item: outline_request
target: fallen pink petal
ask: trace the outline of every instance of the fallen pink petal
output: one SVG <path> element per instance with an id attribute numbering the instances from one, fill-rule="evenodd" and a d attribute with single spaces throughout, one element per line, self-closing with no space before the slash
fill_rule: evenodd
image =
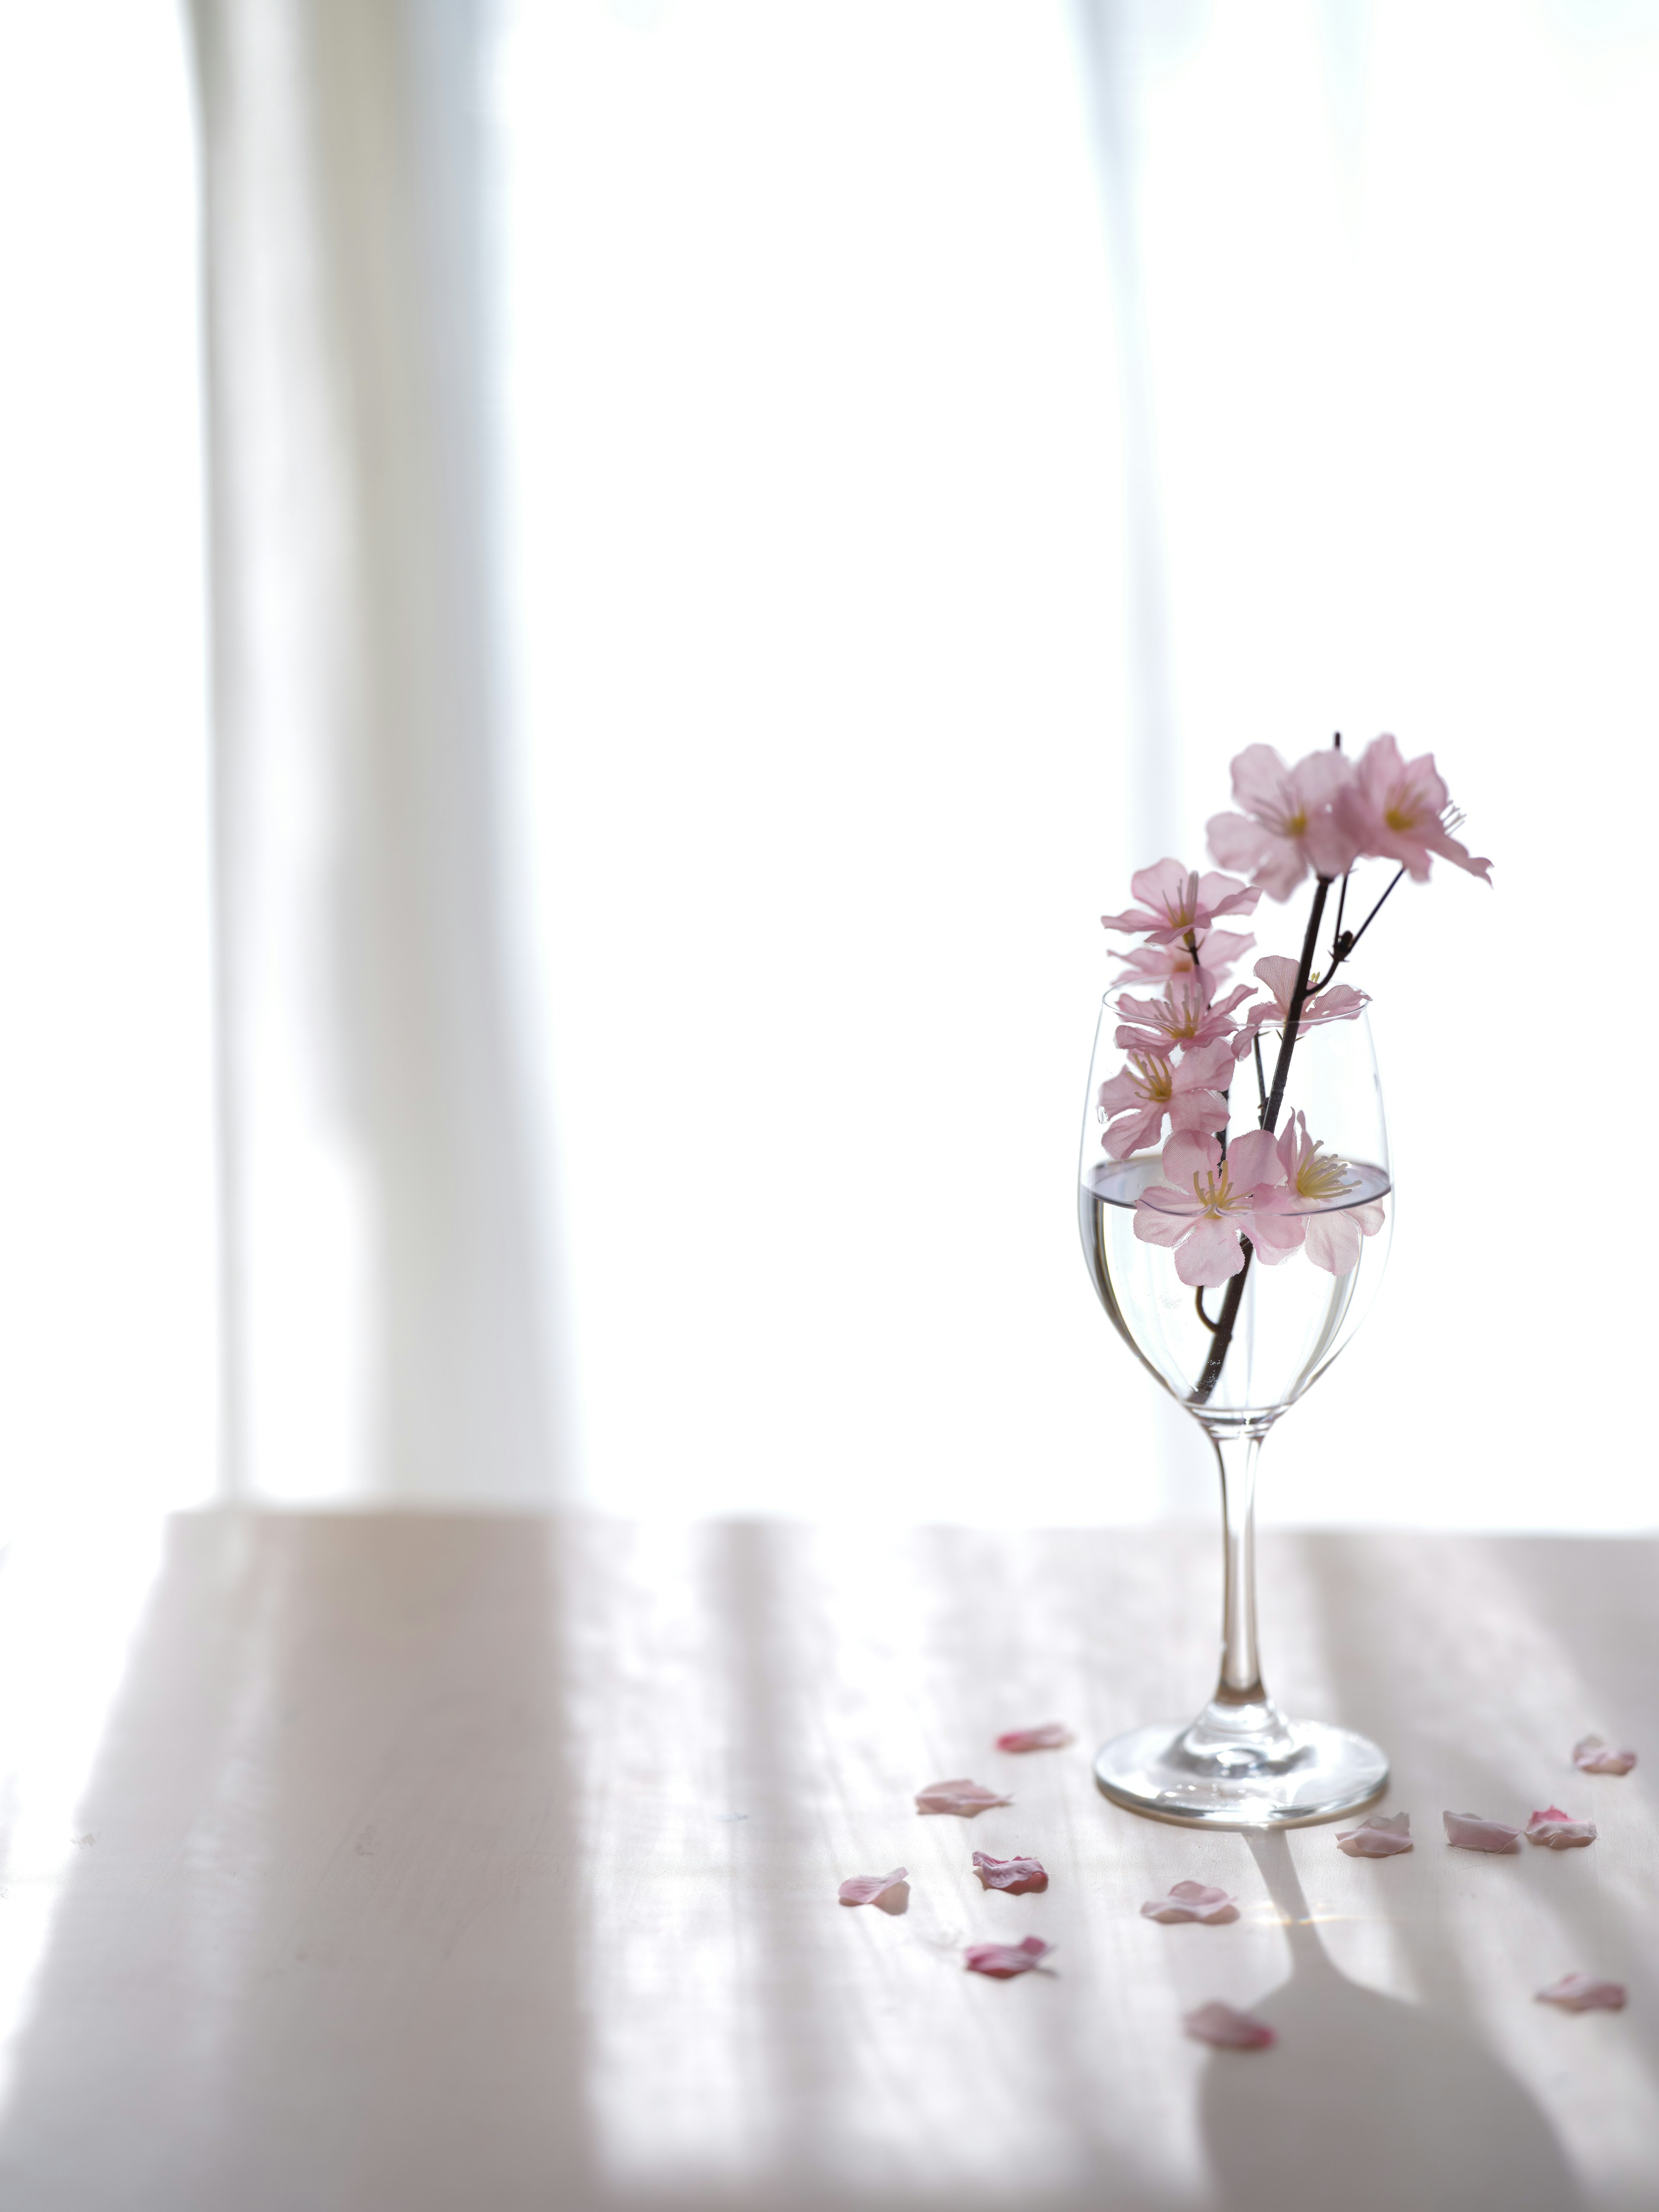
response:
<path id="1" fill-rule="evenodd" d="M 1059 1723 L 1009 1731 L 995 1738 L 995 1748 L 1005 1753 L 1023 1753 L 1038 1750 L 1066 1748 L 1077 1741 L 1073 1732 Z"/>
<path id="2" fill-rule="evenodd" d="M 965 1778 L 937 1782 L 917 1793 L 915 1802 L 919 1814 L 955 1814 L 970 1818 L 987 1808 L 1008 1805 L 1012 1799 Z"/>
<path id="3" fill-rule="evenodd" d="M 1637 1753 L 1632 1750 L 1608 1746 L 1600 1735 L 1590 1735 L 1574 1745 L 1572 1755 L 1575 1765 L 1587 1773 L 1620 1776 L 1627 1774 L 1637 1765 Z"/>
<path id="4" fill-rule="evenodd" d="M 839 1885 L 839 1901 L 842 1905 L 857 1906 L 874 1903 L 907 1882 L 908 1869 L 901 1867 L 884 1875 L 869 1875 L 849 1878 Z"/>
<path id="5" fill-rule="evenodd" d="M 1600 2009 L 1616 2011 L 1624 2009 L 1628 1994 L 1625 1985 L 1580 1973 L 1570 1973 L 1547 1989 L 1536 1992 L 1536 2000 L 1576 2012 Z"/>
<path id="6" fill-rule="evenodd" d="M 1373 1815 L 1352 1828 L 1339 1832 L 1336 1838 L 1338 1848 L 1348 1856 L 1376 1859 L 1410 1851 L 1414 1848 L 1409 1832 L 1409 1814 L 1402 1813 L 1393 1815 Z"/>
<path id="7" fill-rule="evenodd" d="M 1139 1910 L 1142 1917 L 1169 1924 L 1194 1922 L 1216 1925 L 1238 1917 L 1237 1899 L 1224 1890 L 1188 1880 L 1175 1883 L 1166 1896 L 1145 1902 Z"/>
<path id="8" fill-rule="evenodd" d="M 1586 1846 L 1596 1839 L 1598 1830 L 1594 1821 L 1577 1818 L 1553 1806 L 1532 1812 L 1526 1831 L 1529 1841 L 1555 1850 Z"/>
<path id="9" fill-rule="evenodd" d="M 1031 1857 L 1015 1857 L 1001 1861 L 976 1850 L 972 1856 L 972 1863 L 983 1887 L 1018 1894 L 1043 1891 L 1048 1887 L 1048 1878 L 1041 1863 Z"/>
<path id="10" fill-rule="evenodd" d="M 1011 1978 L 1035 1968 L 1054 1947 L 1036 1937 L 1028 1937 L 1018 1945 L 988 1943 L 968 1946 L 964 1953 L 966 1970 L 996 1978 Z"/>
<path id="11" fill-rule="evenodd" d="M 1275 2031 L 1265 2022 L 1253 2015 L 1217 2001 L 1206 2004 L 1183 2016 L 1183 2031 L 1191 2038 L 1218 2048 L 1249 2050 L 1267 2048 L 1277 2040 Z"/>
<path id="12" fill-rule="evenodd" d="M 1471 1814 L 1446 1811 L 1442 1814 L 1447 1836 L 1452 1846 L 1469 1850 L 1488 1852 L 1508 1852 L 1518 1850 L 1521 1829 Z"/>

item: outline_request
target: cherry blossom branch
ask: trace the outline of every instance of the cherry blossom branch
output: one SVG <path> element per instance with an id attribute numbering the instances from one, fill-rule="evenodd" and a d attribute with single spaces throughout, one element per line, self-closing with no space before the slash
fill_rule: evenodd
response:
<path id="1" fill-rule="evenodd" d="M 1204 1306 L 1204 1286 L 1199 1285 L 1195 1291 L 1194 1302 L 1198 1317 L 1204 1327 L 1212 1334 L 1219 1324 L 1210 1321 Z"/>
<path id="2" fill-rule="evenodd" d="M 1303 1011 L 1309 995 L 1315 951 L 1331 878 L 1322 875 L 1316 880 L 1316 890 L 1296 979 L 1281 1034 L 1271 1092 L 1259 1125 L 1271 1133 L 1274 1133 L 1284 1097 Z"/>
<path id="3" fill-rule="evenodd" d="M 1200 1379 L 1189 1395 L 1188 1404 L 1198 1407 L 1206 1403 L 1218 1379 L 1232 1339 L 1243 1291 L 1254 1255 L 1254 1248 L 1249 1236 L 1242 1236 L 1239 1240 L 1243 1256 L 1243 1267 L 1230 1278 L 1218 1317 L 1212 1326 L 1212 1346 Z"/>
<path id="4" fill-rule="evenodd" d="M 1281 1108 L 1301 1018 L 1308 997 L 1314 957 L 1331 878 L 1318 877 L 1295 983 L 1280 1038 L 1271 1093 L 1261 1111 L 1259 1127 L 1272 1134 Z M 1229 1350 L 1254 1255 L 1252 1242 L 1247 1235 L 1239 1238 L 1244 1259 L 1241 1269 L 1230 1279 L 1203 1370 L 1187 1402 L 1195 1407 L 1206 1403 L 1218 1382 Z"/>

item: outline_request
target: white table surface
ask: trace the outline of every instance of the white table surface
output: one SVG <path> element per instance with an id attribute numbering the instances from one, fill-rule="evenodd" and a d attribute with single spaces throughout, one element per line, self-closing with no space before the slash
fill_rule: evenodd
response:
<path id="1" fill-rule="evenodd" d="M 1265 1839 L 1185 1833 L 1114 1809 L 1092 1788 L 1088 1753 L 1103 1734 L 1199 1702 L 1212 1658 L 1218 1545 L 1197 1532 L 1009 1535 L 727 1524 L 679 1528 L 504 1517 L 219 1515 L 177 1520 L 154 1559 L 131 1538 L 22 1540 L 1 1577 L 0 2203 L 36 2212 L 599 2211 L 612 2207 L 1261 2208 L 1532 2212 L 1659 2205 L 1659 1723 L 1653 1661 L 1659 1550 L 1646 1541 L 1283 1536 L 1264 1545 L 1267 1660 L 1284 1702 L 1368 1730 L 1389 1746 L 1419 1846 L 1409 1857 L 1352 1862 L 1322 1827 Z M 1480 1857 L 1444 1845 L 1443 1806 L 1516 1820 L 1551 1800 L 1601 1824 L 1589 1850 Z M 1181 2036 L 1181 2013 L 1213 1996 L 1258 2008 L 1280 2031 L 1271 2052 L 1214 2055 Z M 1139 1918 L 1139 1902 L 1190 1875 L 1240 1895 L 1237 1924 L 1168 1928 Z M 962 1971 L 964 1942 L 1032 1932 L 1054 1942 L 1053 1972 L 999 1984 Z M 1012 1789 L 1016 1802 L 970 1822 L 913 1813 L 916 1788 L 960 1773 Z M 1535 1990 L 1576 1968 L 1627 1982 L 1627 2012 L 1574 2018 L 1532 2002 Z M 1045 1861 L 1046 1895 L 981 1895 L 969 1867 L 972 1849 Z M 905 1864 L 913 1883 L 902 1917 L 836 1905 L 841 1878 Z M 1626 1780 L 1579 1776 L 1567 1752 L 1591 1728 L 1646 1754 Z M 990 1748 L 1000 1729 L 1054 1718 L 1079 1730 L 1075 1750 L 1012 1759 Z"/>

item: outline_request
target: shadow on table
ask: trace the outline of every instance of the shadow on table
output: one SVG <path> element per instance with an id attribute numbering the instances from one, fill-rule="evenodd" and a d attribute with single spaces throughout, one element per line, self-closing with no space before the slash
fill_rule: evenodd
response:
<path id="1" fill-rule="evenodd" d="M 568 1796 L 556 1638 L 558 1559 L 547 1524 L 530 1516 L 258 1515 L 224 1511 L 179 1518 L 81 1810 L 90 1843 L 62 1894 L 19 2045 L 0 2137 L 0 2202 L 42 2212 L 545 2212 L 553 2174 L 573 2205 L 590 2203 L 570 1868 L 557 1846 L 554 1814 Z"/>
<path id="2" fill-rule="evenodd" d="M 1255 2008 L 1280 2035 L 1270 2063 L 1244 2053 L 1216 2053 L 1201 2093 L 1201 2126 L 1225 2212 L 1305 2212 L 1340 2205 L 1344 2212 L 1573 2212 L 1583 2203 L 1547 2121 L 1522 2087 L 1469 2034 L 1443 2015 L 1361 1987 L 1338 1972 L 1323 1948 L 1282 1833 L 1246 1838 L 1272 1897 L 1286 1917 L 1292 1965 L 1291 1978 Z"/>

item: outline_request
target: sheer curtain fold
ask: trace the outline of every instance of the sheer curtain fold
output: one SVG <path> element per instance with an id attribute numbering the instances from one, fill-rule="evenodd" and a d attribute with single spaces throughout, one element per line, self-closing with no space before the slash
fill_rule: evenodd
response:
<path id="1" fill-rule="evenodd" d="M 251 1500 L 532 1503 L 554 1494 L 562 1469 L 550 1391 L 542 1198 L 515 999 L 504 741 L 495 673 L 477 76 L 479 11 L 458 0 L 191 0 L 204 148 L 214 641 L 228 1490 Z"/>

